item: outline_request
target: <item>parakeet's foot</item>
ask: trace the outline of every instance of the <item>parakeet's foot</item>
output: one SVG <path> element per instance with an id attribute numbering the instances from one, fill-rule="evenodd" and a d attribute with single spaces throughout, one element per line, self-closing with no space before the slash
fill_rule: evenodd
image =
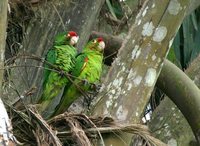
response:
<path id="1" fill-rule="evenodd" d="M 84 79 L 83 78 L 82 82 L 84 86 L 89 85 L 90 84 L 88 80 Z"/>
<path id="2" fill-rule="evenodd" d="M 87 97 L 84 96 L 83 102 L 84 100 L 83 105 L 83 107 L 87 107 L 85 108 L 89 109 L 91 104 L 94 97 L 93 94 L 87 94 Z"/>
<path id="3" fill-rule="evenodd" d="M 60 70 L 59 73 L 60 76 L 64 77 L 65 76 L 65 72 L 62 70 Z"/>
<path id="4" fill-rule="evenodd" d="M 97 83 L 92 83 L 90 87 L 92 91 L 96 92 L 100 92 L 99 91 L 101 87 L 101 84 Z"/>
<path id="5" fill-rule="evenodd" d="M 84 105 L 86 105 L 88 110 L 90 109 L 90 106 L 93 100 L 98 93 L 101 87 L 101 84 L 97 83 L 90 83 L 90 87 L 88 91 L 87 92 L 87 97 L 84 96 Z"/>

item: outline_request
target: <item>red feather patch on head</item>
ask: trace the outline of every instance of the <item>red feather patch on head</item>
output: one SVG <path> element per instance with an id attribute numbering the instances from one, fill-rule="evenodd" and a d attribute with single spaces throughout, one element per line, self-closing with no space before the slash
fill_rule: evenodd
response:
<path id="1" fill-rule="evenodd" d="M 98 38 L 97 39 L 98 42 L 102 42 L 103 40 L 104 39 L 100 37 Z"/>
<path id="2" fill-rule="evenodd" d="M 76 32 L 72 31 L 69 31 L 68 35 L 71 37 L 76 36 L 78 36 Z"/>

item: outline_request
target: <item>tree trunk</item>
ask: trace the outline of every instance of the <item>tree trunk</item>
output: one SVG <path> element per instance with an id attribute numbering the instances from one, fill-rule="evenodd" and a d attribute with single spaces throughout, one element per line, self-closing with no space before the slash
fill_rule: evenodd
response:
<path id="1" fill-rule="evenodd" d="M 174 37 L 185 15 L 190 2 L 190 0 L 181 0 L 183 1 L 166 0 L 162 1 L 158 0 L 153 1 L 147 1 L 136 18 L 136 20 L 128 34 L 126 39 L 123 43 L 118 53 L 117 59 L 115 59 L 104 83 L 103 83 L 101 92 L 98 97 L 98 102 L 92 111 L 92 115 L 105 115 L 110 116 L 117 120 L 123 123 L 136 123 L 140 122 L 145 107 L 148 101 L 162 67 L 164 58 L 165 58 L 168 52 Z M 129 143 L 131 138 L 127 138 L 125 142 Z"/>

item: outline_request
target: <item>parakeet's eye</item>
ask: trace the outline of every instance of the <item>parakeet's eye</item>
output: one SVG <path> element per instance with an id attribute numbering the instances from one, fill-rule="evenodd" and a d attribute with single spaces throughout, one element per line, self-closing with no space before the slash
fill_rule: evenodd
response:
<path id="1" fill-rule="evenodd" d="M 94 41 L 93 39 L 93 43 L 97 43 L 97 42 L 96 38 Z"/>

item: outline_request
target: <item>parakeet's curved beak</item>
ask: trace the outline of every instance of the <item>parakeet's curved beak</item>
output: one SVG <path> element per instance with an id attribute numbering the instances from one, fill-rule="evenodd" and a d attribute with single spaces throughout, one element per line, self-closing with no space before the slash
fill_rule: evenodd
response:
<path id="1" fill-rule="evenodd" d="M 105 46 L 105 45 L 104 41 L 100 41 L 102 42 L 99 42 L 98 48 L 102 51 L 104 50 Z"/>
<path id="2" fill-rule="evenodd" d="M 76 44 L 77 44 L 79 37 L 78 36 L 75 36 L 71 37 L 70 41 L 70 45 L 72 45 L 72 46 Z"/>

